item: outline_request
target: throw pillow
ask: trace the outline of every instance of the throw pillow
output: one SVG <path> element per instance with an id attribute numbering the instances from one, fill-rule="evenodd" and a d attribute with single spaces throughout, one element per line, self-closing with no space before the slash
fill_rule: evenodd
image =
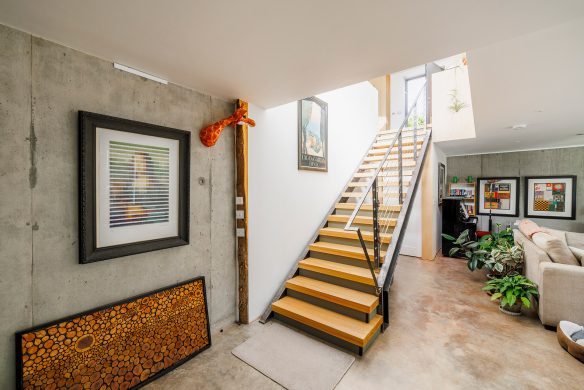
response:
<path id="1" fill-rule="evenodd" d="M 533 234 L 540 232 L 545 232 L 544 228 L 540 227 L 534 222 L 528 219 L 523 219 L 519 224 L 519 228 L 518 226 L 519 231 L 527 237 L 532 239 Z"/>
<path id="2" fill-rule="evenodd" d="M 569 246 L 569 248 L 575 257 L 579 260 L 580 264 L 584 266 L 584 249 L 577 248 L 575 247 Z"/>
<path id="3" fill-rule="evenodd" d="M 579 248 L 584 250 L 584 233 L 568 232 L 565 233 L 565 234 L 568 246 Z"/>
<path id="4" fill-rule="evenodd" d="M 540 232 L 534 234 L 532 237 L 532 241 L 539 247 L 546 252 L 552 261 L 556 263 L 571 265 L 580 265 L 579 261 L 576 258 L 565 242 L 559 238 L 547 233 Z"/>

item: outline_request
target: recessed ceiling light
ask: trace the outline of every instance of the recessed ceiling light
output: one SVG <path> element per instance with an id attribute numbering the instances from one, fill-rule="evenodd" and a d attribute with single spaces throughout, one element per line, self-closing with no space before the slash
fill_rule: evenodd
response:
<path id="1" fill-rule="evenodd" d="M 512 129 L 516 130 L 517 129 L 523 129 L 527 127 L 527 124 L 514 124 L 516 125 L 512 125 L 511 128 Z"/>

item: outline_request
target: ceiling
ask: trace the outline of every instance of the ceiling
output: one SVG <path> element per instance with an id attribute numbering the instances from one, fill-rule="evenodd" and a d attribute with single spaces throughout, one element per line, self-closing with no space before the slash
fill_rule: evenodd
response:
<path id="1" fill-rule="evenodd" d="M 395 0 L 373 0 L 358 2 L 353 0 L 287 1 L 261 0 L 234 1 L 222 0 L 205 1 L 201 0 L 111 0 L 89 1 L 69 0 L 49 1 L 27 0 L 1 0 L 0 5 L 0 22 L 99 57 L 131 66 L 188 87 L 217 96 L 228 98 L 240 97 L 263 107 L 270 107 L 428 62 L 563 23 L 584 14 L 584 3 L 580 0 L 496 0 L 482 1 L 454 0 L 438 2 L 434 0 L 401 1 Z M 477 64 L 482 58 L 481 51 L 475 51 Z M 581 51 L 581 47 L 571 47 L 572 51 Z M 507 118 L 501 118 L 501 124 L 507 124 Z M 479 113 L 479 119 L 490 112 Z M 490 95 L 499 97 L 500 93 L 494 92 Z M 476 70 L 487 73 L 490 69 Z"/>
<path id="2" fill-rule="evenodd" d="M 476 134 L 476 139 L 471 139 L 443 142 L 438 145 L 448 155 L 481 153 L 549 148 L 584 145 L 584 132 L 584 17 L 558 26 L 473 50 L 467 51 L 469 75 Z M 527 124 L 525 129 L 511 129 L 512 125 Z"/>

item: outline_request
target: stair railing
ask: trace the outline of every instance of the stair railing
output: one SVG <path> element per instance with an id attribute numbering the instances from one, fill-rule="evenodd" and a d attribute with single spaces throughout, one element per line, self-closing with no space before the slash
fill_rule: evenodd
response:
<path id="1" fill-rule="evenodd" d="M 417 187 L 420 171 L 431 134 L 424 119 L 423 127 L 419 129 L 418 116 L 418 103 L 427 87 L 427 81 L 421 88 L 412 107 L 408 110 L 402 123 L 377 167 L 344 228 L 345 230 L 356 232 L 375 286 L 376 291 L 380 299 L 378 309 L 384 317 L 384 330 L 388 323 L 388 313 L 387 302 L 389 286 L 392 280 L 403 235 L 404 228 L 407 223 L 412 195 Z M 372 235 L 373 247 L 373 261 L 371 261 L 369 251 L 357 219 L 358 215 L 365 211 L 364 206 L 367 199 L 371 199 L 371 206 L 373 229 Z M 407 129 L 412 130 L 412 158 L 415 163 L 410 174 L 404 175 L 403 153 L 403 132 Z M 391 169 L 396 167 L 394 160 L 389 157 L 397 153 L 397 183 L 392 181 Z M 417 143 L 419 130 L 425 132 L 423 144 L 419 153 Z M 404 194 L 404 176 L 410 176 L 409 191 Z M 387 249 L 382 266 L 381 264 L 382 246 L 387 241 Z M 398 193 L 392 193 L 389 189 L 398 187 Z M 390 240 L 388 233 L 393 226 L 394 230 Z M 411 117 L 413 126 L 407 126 Z M 380 270 L 377 276 L 375 270 Z"/>

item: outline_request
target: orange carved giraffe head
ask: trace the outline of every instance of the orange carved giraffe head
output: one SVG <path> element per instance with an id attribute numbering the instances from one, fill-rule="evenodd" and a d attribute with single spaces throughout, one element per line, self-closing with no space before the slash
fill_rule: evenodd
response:
<path id="1" fill-rule="evenodd" d="M 212 147 L 218 140 L 220 135 L 224 128 L 233 124 L 245 123 L 251 126 L 255 126 L 255 121 L 249 118 L 245 117 L 248 111 L 246 107 L 242 107 L 238 109 L 230 116 L 204 128 L 200 132 L 200 139 L 203 144 L 208 147 Z"/>

